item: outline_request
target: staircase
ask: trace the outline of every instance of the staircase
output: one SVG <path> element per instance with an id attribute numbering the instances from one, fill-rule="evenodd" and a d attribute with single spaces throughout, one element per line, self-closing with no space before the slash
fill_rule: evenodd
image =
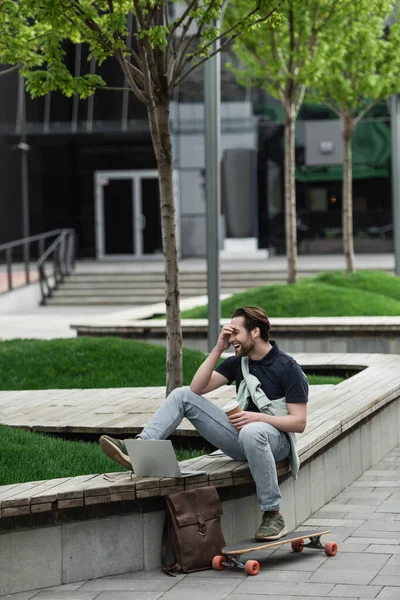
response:
<path id="1" fill-rule="evenodd" d="M 144 305 L 163 302 L 165 285 L 164 280 L 164 273 L 160 271 L 147 272 L 114 272 L 72 273 L 54 292 L 52 297 L 47 300 L 46 304 L 51 305 Z M 287 276 L 286 272 L 268 272 L 256 269 L 239 272 L 221 272 L 221 293 L 237 293 L 247 289 L 269 284 L 285 282 Z M 189 297 L 207 295 L 207 274 L 203 272 L 190 272 L 180 271 L 180 288 L 182 297 Z M 300 276 L 311 276 L 315 274 L 302 272 Z"/>

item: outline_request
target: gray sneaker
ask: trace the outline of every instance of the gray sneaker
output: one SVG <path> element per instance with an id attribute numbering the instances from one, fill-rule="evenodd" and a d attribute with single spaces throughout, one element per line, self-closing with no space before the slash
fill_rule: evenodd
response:
<path id="1" fill-rule="evenodd" d="M 132 470 L 132 466 L 129 457 L 125 444 L 123 440 L 116 439 L 106 435 L 100 437 L 99 443 L 102 450 L 107 455 L 112 459 L 125 467 L 130 470 Z"/>
<path id="2" fill-rule="evenodd" d="M 264 512 L 261 525 L 255 535 L 255 539 L 266 540 L 275 540 L 279 539 L 287 534 L 287 529 L 282 515 L 274 512 Z"/>

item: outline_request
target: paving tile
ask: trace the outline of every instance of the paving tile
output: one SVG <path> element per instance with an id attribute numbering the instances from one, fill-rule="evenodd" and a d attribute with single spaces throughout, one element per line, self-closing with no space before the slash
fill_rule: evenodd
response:
<path id="1" fill-rule="evenodd" d="M 299 583 L 287 582 L 284 587 L 281 582 L 269 582 L 267 586 L 265 582 L 259 581 L 254 577 L 248 577 L 236 590 L 236 592 L 270 595 L 288 595 L 297 597 L 302 596 L 310 597 L 321 596 L 327 596 L 333 587 L 333 585 L 329 583 Z"/>
<path id="2" fill-rule="evenodd" d="M 387 501 L 377 508 L 377 512 L 384 513 L 389 513 L 396 514 L 394 513 L 400 514 L 400 502 L 398 501 Z"/>
<path id="3" fill-rule="evenodd" d="M 369 515 L 375 512 L 375 507 L 371 505 L 371 507 L 359 504 L 344 504 L 334 503 L 336 504 L 329 503 L 323 507 L 317 512 L 323 513 L 328 512 L 333 513 L 334 518 L 341 518 L 334 514 L 337 512 L 347 514 L 353 512 L 360 513 L 360 519 L 361 517 L 361 513 Z"/>
<path id="4" fill-rule="evenodd" d="M 375 538 L 381 538 L 383 534 L 386 538 L 395 540 L 398 544 L 400 538 L 399 531 L 392 531 L 388 530 L 383 532 L 378 529 L 376 530 L 358 528 L 354 535 L 360 538 L 367 538 L 371 540 Z"/>
<path id="5" fill-rule="evenodd" d="M 207 600 L 223 600 L 239 586 L 237 585 L 241 585 L 240 580 L 229 580 L 219 581 L 215 579 L 210 580 L 207 582 L 203 579 L 200 586 L 198 580 L 185 580 L 180 582 L 172 589 L 165 593 L 162 597 L 163 600 L 203 600 L 207 597 Z"/>
<path id="6" fill-rule="evenodd" d="M 192 580 L 194 579 L 201 583 L 201 580 L 205 580 L 207 581 L 213 579 L 242 579 L 246 576 L 243 569 L 226 568 L 226 569 L 222 571 L 208 570 L 200 572 L 189 573 L 185 576 L 187 580 Z"/>
<path id="7" fill-rule="evenodd" d="M 259 595 L 255 596 L 254 594 L 240 593 L 232 593 L 226 597 L 226 600 L 258 600 L 264 596 L 266 595 L 264 594 L 260 596 Z M 293 596 L 279 596 L 279 600 L 298 600 Z M 314 597 L 313 600 L 317 600 Z"/>
<path id="8" fill-rule="evenodd" d="M 374 544 L 369 547 L 366 551 L 367 553 L 372 552 L 370 553 L 383 554 L 388 554 L 392 555 L 395 554 L 399 554 L 400 556 L 400 546 L 389 545 L 379 544 Z"/>
<path id="9" fill-rule="evenodd" d="M 291 582 L 302 583 L 306 582 L 313 573 L 313 571 L 300 571 L 278 570 L 272 570 L 268 568 L 263 569 L 261 565 L 261 568 L 257 577 L 257 581 L 272 582 Z"/>
<path id="10" fill-rule="evenodd" d="M 312 527 L 324 527 L 333 528 L 337 526 L 345 525 L 349 524 L 358 527 L 362 526 L 364 524 L 364 520 L 352 519 L 336 519 L 314 518 L 312 517 L 308 519 L 302 524 Z"/>
<path id="11" fill-rule="evenodd" d="M 317 583 L 346 584 L 350 584 L 363 586 L 371 583 L 374 578 L 374 574 L 366 573 L 368 572 L 357 571 L 354 569 L 346 571 L 342 570 L 331 570 L 317 571 L 309 580 L 310 582 Z M 374 585 L 382 585 L 380 582 L 374 581 Z"/>
<path id="12" fill-rule="evenodd" d="M 264 598 L 268 598 L 268 600 L 274 600 L 274 598 L 281 600 L 308 600 L 312 597 L 312 600 L 327 600 L 328 597 L 331 600 L 348 600 L 347 597 L 318 596 L 304 596 L 297 598 L 296 596 L 272 595 L 272 596 L 268 594 L 268 591 L 266 591 L 260 595 L 261 594 L 254 594 L 248 593 L 238 594 L 234 593 L 226 597 L 226 600 L 260 600 Z"/>
<path id="13" fill-rule="evenodd" d="M 329 592 L 328 597 L 335 596 L 339 596 L 349 598 L 363 598 L 361 599 L 374 598 L 379 593 L 382 588 L 381 586 L 374 586 L 352 585 L 346 585 L 338 584 Z"/>
<path id="14" fill-rule="evenodd" d="M 83 591 L 106 591 L 110 590 L 117 591 L 158 591 L 162 592 L 167 591 L 179 583 L 175 578 L 166 575 L 164 579 L 125 578 L 106 578 L 89 581 L 79 589 Z"/>
<path id="15" fill-rule="evenodd" d="M 372 584 L 374 585 L 391 586 L 396 587 L 397 591 L 397 595 L 396 600 L 398 600 L 400 596 L 400 575 L 379 575 L 373 580 Z"/>
<path id="16" fill-rule="evenodd" d="M 1 600 L 7 600 L 5 599 L 16 600 L 31 600 L 34 596 L 38 594 L 38 590 L 33 590 L 35 591 L 29 591 L 3 596 L 1 596 Z"/>
<path id="17" fill-rule="evenodd" d="M 142 571 L 138 571 L 130 572 L 122 574 L 110 576 L 102 578 L 102 580 L 117 579 L 139 579 L 152 580 L 156 579 L 164 581 L 166 579 L 170 580 L 172 578 L 164 572 L 160 567 L 156 569 Z M 187 574 L 177 573 L 175 577 L 176 580 L 180 580 L 188 576 Z"/>
<path id="18" fill-rule="evenodd" d="M 393 493 L 393 490 L 388 491 L 380 490 L 382 489 L 371 488 L 368 490 L 358 487 L 353 489 L 347 488 L 336 498 L 363 498 L 371 496 L 375 498 L 386 499 Z"/>
<path id="19" fill-rule="evenodd" d="M 336 526 L 331 530 L 333 531 L 322 538 L 322 542 L 327 541 L 335 541 L 341 543 L 346 540 L 351 538 L 354 533 L 354 536 L 359 528 L 358 526 L 344 527 L 346 526 Z"/>
<path id="20" fill-rule="evenodd" d="M 400 526 L 400 522 L 395 520 L 389 522 L 385 520 L 381 519 L 370 519 L 364 522 L 357 531 L 357 534 L 362 531 L 375 531 L 384 532 L 384 535 L 389 532 L 393 533 L 397 532 L 397 536 L 399 539 Z"/>
<path id="21" fill-rule="evenodd" d="M 341 555 L 339 551 L 339 554 L 325 562 L 309 579 L 310 582 L 319 582 L 343 584 L 368 585 L 378 573 L 388 559 L 386 555 L 376 555 L 361 553 L 354 554 L 348 553 Z"/>
<path id="22" fill-rule="evenodd" d="M 52 591 L 43 590 L 33 598 L 36 600 L 94 600 L 98 594 L 98 591 L 83 591 L 79 590 L 59 591 L 56 592 Z"/>
<path id="23" fill-rule="evenodd" d="M 348 539 L 340 543 L 339 548 L 339 552 L 357 553 L 364 552 L 370 545 L 369 541 L 363 540 L 353 540 L 353 538 L 348 538 Z"/>
<path id="24" fill-rule="evenodd" d="M 81 582 L 65 584 L 57 586 L 53 586 L 45 589 L 45 591 L 67 591 L 76 590 L 80 588 L 87 581 L 81 581 Z"/>
<path id="25" fill-rule="evenodd" d="M 131 591 L 107 591 L 100 593 L 97 597 L 96 595 L 96 600 L 157 600 L 162 597 L 163 592 L 155 592 L 137 591 L 139 592 Z M 55 597 L 54 600 L 58 600 Z"/>
<path id="26" fill-rule="evenodd" d="M 385 538 L 373 537 L 369 538 L 359 537 L 355 534 L 354 536 L 348 537 L 349 541 L 360 542 L 364 542 L 370 544 L 400 546 L 400 541 L 399 537 L 391 539 L 389 538 Z"/>
<path id="27" fill-rule="evenodd" d="M 373 506 L 381 506 L 383 498 L 381 497 L 376 497 L 377 495 L 368 494 L 367 496 L 361 497 L 353 497 L 349 498 L 346 504 L 347 507 L 352 505 Z M 386 494 L 384 496 L 385 499 L 391 496 Z"/>
<path id="28" fill-rule="evenodd" d="M 396 587 L 386 586 L 388 587 L 384 587 L 377 597 L 377 599 L 382 600 L 398 600 L 399 598 L 399 589 L 400 588 Z"/>
<path id="29" fill-rule="evenodd" d="M 346 504 L 350 498 L 350 496 L 343 496 L 342 498 L 342 493 L 341 493 L 330 501 L 329 505 L 332 504 Z"/>
<path id="30" fill-rule="evenodd" d="M 332 520 L 343 519 L 346 515 L 347 514 L 343 509 L 343 505 L 340 505 L 340 509 L 339 511 L 329 510 L 325 510 L 325 508 L 323 508 L 319 510 L 314 513 L 313 514 L 311 518 L 316 519 L 327 519 Z M 330 507 L 332 506 L 331 504 Z"/>

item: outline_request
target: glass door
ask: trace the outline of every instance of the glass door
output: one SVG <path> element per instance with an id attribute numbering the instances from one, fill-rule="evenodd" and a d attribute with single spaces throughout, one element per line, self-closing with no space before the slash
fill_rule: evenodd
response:
<path id="1" fill-rule="evenodd" d="M 126 255 L 135 254 L 135 229 L 134 225 L 135 215 L 135 208 L 133 182 L 131 178 L 129 179 L 110 179 L 103 183 L 104 237 L 104 255 Z"/>
<path id="2" fill-rule="evenodd" d="M 97 258 L 115 257 L 159 257 L 162 253 L 161 218 L 159 197 L 158 174 L 156 170 L 147 170 L 143 171 L 127 171 L 95 172 L 95 192 L 96 202 L 95 206 L 96 222 L 96 252 Z"/>

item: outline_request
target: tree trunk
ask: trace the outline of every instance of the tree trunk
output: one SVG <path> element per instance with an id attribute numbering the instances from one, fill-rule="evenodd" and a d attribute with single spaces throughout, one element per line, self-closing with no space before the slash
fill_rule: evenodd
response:
<path id="1" fill-rule="evenodd" d="M 295 169 L 295 110 L 291 105 L 286 111 L 285 125 L 284 130 L 284 185 L 285 207 L 286 252 L 288 263 L 288 283 L 296 283 L 297 279 L 297 238 L 296 215 Z"/>
<path id="2" fill-rule="evenodd" d="M 352 179 L 352 154 L 351 141 L 354 128 L 353 123 L 353 117 L 350 115 L 342 115 L 342 122 L 343 129 L 342 133 L 343 139 L 344 161 L 342 192 L 342 216 L 343 246 L 347 273 L 351 273 L 355 272 L 354 257 L 353 222 Z"/>
<path id="3" fill-rule="evenodd" d="M 159 177 L 159 186 L 161 210 L 161 217 L 164 263 L 165 286 L 166 324 L 166 340 L 167 346 L 166 369 L 166 390 L 168 394 L 177 387 L 182 386 L 182 337 L 180 311 L 180 296 L 178 256 L 176 238 L 175 213 L 173 181 L 172 152 L 169 115 L 170 107 L 169 98 L 165 98 L 162 103 L 148 109 L 151 134 L 156 157 Z"/>

